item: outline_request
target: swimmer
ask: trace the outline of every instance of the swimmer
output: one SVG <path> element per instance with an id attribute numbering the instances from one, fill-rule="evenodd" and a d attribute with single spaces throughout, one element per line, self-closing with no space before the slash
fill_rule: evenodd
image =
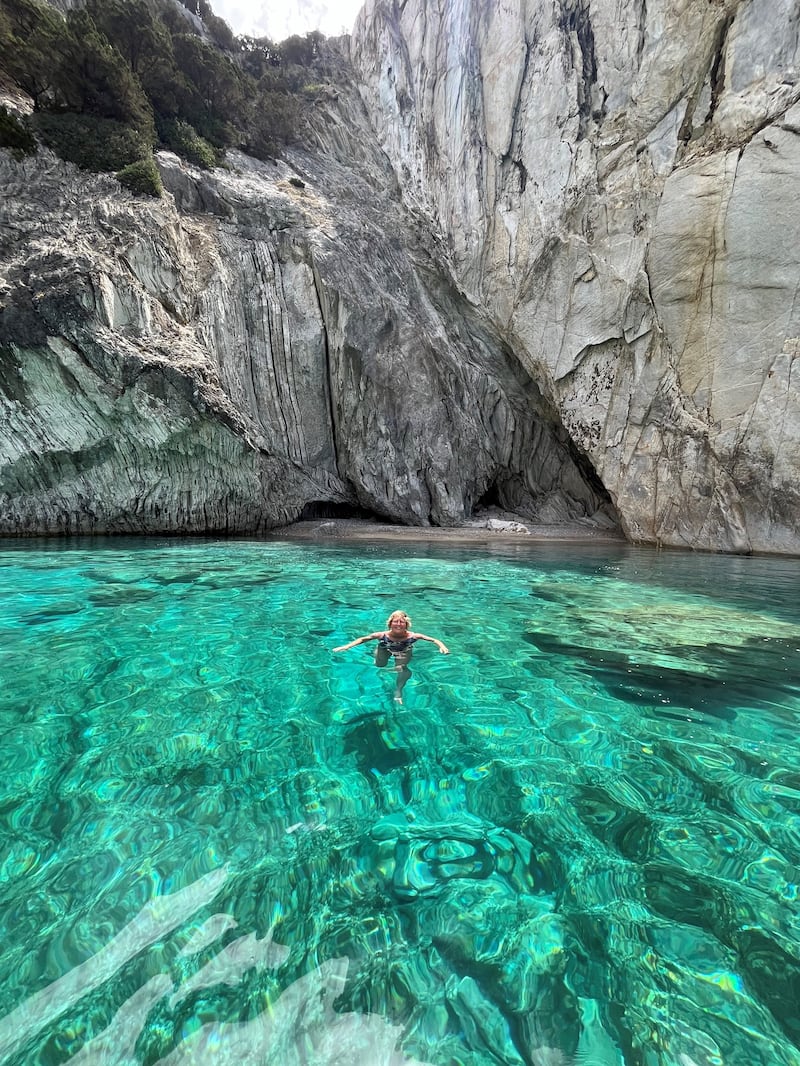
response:
<path id="1" fill-rule="evenodd" d="M 441 654 L 449 654 L 448 648 L 438 639 L 410 630 L 411 620 L 405 611 L 393 611 L 386 622 L 387 630 L 363 636 L 347 644 L 334 648 L 333 652 L 341 652 L 370 641 L 377 640 L 378 645 L 375 651 L 375 665 L 381 668 L 387 666 L 391 656 L 394 661 L 394 669 L 397 675 L 394 697 L 395 702 L 402 703 L 403 688 L 411 675 L 408 665 L 413 652 L 413 644 L 420 640 L 433 643 L 438 647 Z"/>

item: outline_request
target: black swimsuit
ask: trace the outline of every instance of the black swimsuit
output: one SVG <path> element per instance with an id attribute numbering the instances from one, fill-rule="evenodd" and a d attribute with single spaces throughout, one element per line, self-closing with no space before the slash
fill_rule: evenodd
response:
<path id="1" fill-rule="evenodd" d="M 379 639 L 379 645 L 393 655 L 399 655 L 409 651 L 418 638 L 414 636 L 407 637 L 401 640 L 392 640 L 388 634 L 384 633 Z"/>

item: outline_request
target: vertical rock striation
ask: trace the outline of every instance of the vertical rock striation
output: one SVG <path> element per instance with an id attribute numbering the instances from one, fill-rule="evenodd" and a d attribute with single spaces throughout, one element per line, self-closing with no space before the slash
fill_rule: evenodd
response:
<path id="1" fill-rule="evenodd" d="M 165 153 L 158 159 L 168 196 L 161 202 L 130 197 L 110 178 L 89 176 L 44 153 L 19 165 L 2 152 L 0 180 L 4 182 L 0 358 L 0 531 L 8 533 L 260 531 L 289 522 L 319 505 L 338 504 L 413 525 L 458 525 L 483 496 L 545 523 L 593 516 L 608 523 L 613 512 L 588 463 L 578 454 L 554 409 L 481 313 L 457 290 L 431 254 L 428 236 L 409 222 L 385 159 L 377 150 L 359 96 L 353 89 L 319 99 L 316 149 L 293 152 L 288 163 L 262 164 L 233 152 L 227 169 L 203 174 Z"/>
<path id="2" fill-rule="evenodd" d="M 316 429 L 304 432 L 318 414 L 320 388 L 326 384 L 317 367 L 296 371 L 297 390 L 314 397 L 314 404 L 300 414 L 277 388 L 267 395 L 269 343 L 259 343 L 258 326 L 267 333 L 271 320 L 269 253 L 257 244 L 222 233 L 219 220 L 204 214 L 180 215 L 173 202 L 127 198 L 113 179 L 86 175 L 41 153 L 21 165 L 2 158 L 5 190 L 2 307 L 0 329 L 0 526 L 5 533 L 232 531 L 261 528 L 294 517 L 296 500 L 324 493 L 347 500 L 351 494 L 333 472 L 329 452 Z M 258 322 L 249 322 L 246 293 L 258 311 Z M 174 158 L 163 165 L 180 169 Z"/>
<path id="3" fill-rule="evenodd" d="M 557 411 L 574 444 L 588 457 L 612 497 L 628 536 L 649 542 L 727 550 L 800 551 L 800 404 L 792 370 L 800 337 L 798 219 L 791 206 L 800 191 L 800 98 L 797 9 L 789 0 L 722 0 L 704 3 L 585 0 L 505 0 L 489 5 L 473 0 L 445 5 L 367 0 L 355 30 L 351 50 L 370 116 L 410 209 L 441 235 L 442 258 L 458 286 L 485 314 Z"/>

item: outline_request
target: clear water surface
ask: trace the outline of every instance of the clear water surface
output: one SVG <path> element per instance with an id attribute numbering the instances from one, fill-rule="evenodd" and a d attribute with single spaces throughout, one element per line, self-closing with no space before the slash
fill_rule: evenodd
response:
<path id="1" fill-rule="evenodd" d="M 15 1064 L 256 1064 L 616 1066 L 800 1066 L 800 561 L 658 553 L 624 547 L 529 546 L 472 552 L 424 546 L 112 541 L 5 545 L 0 553 L 0 731 L 0 982 L 0 1061 Z M 369 645 L 332 656 L 331 647 L 378 628 L 397 606 L 410 611 L 415 628 L 445 640 L 452 655 L 418 643 L 403 706 L 392 701 L 393 677 L 374 668 Z"/>

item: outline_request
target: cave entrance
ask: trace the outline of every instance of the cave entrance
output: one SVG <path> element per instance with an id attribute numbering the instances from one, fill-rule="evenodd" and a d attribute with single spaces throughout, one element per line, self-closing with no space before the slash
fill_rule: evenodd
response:
<path id="1" fill-rule="evenodd" d="M 485 510 L 493 507 L 502 508 L 497 480 L 495 480 L 489 486 L 482 496 L 475 503 L 473 510 Z"/>
<path id="2" fill-rule="evenodd" d="M 494 478 L 473 506 L 471 513 L 495 510 L 518 516 L 523 520 L 532 519 L 545 525 L 554 525 L 587 518 L 607 529 L 620 529 L 621 525 L 617 511 L 612 499 L 589 459 L 564 433 L 559 442 L 562 461 L 562 474 L 548 477 L 544 484 L 531 481 L 522 473 L 505 469 L 497 471 Z"/>
<path id="3" fill-rule="evenodd" d="M 369 510 L 351 504 L 333 501 L 317 500 L 306 503 L 296 521 L 307 521 L 325 519 L 353 519 L 386 521 L 382 518 Z"/>

